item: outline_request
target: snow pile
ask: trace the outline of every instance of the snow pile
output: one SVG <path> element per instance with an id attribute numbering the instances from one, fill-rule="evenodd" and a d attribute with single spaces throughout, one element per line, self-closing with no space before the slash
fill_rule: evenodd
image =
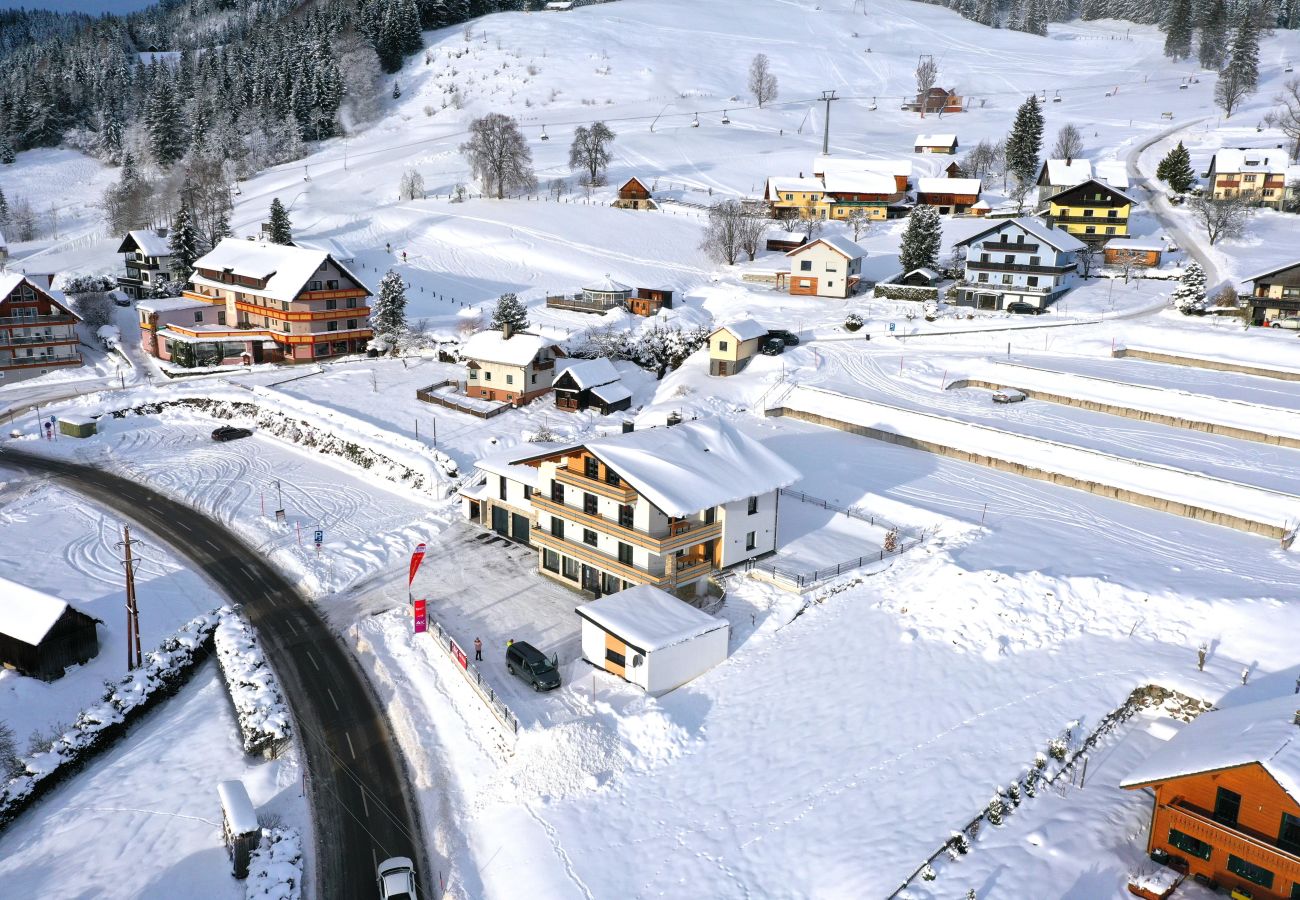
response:
<path id="1" fill-rule="evenodd" d="M 263 828 L 259 847 L 252 853 L 245 887 L 247 900 L 298 900 L 301 896 L 303 858 L 300 834 L 297 829 L 277 827 Z"/>
<path id="2" fill-rule="evenodd" d="M 97 331 L 97 335 L 107 348 L 112 349 L 118 347 L 121 343 L 121 336 L 120 329 L 115 325 L 108 324 L 100 327 Z"/>
<path id="3" fill-rule="evenodd" d="M 290 716 L 277 680 L 267 663 L 247 620 L 230 607 L 223 607 L 217 612 L 220 619 L 214 635 L 215 649 L 238 720 L 246 754 L 261 753 L 272 758 L 290 735 Z"/>
<path id="4" fill-rule="evenodd" d="M 1140 872 L 1130 876 L 1128 884 L 1133 888 L 1159 896 L 1163 896 L 1174 888 L 1181 882 L 1182 876 L 1173 869 L 1165 867 L 1158 867 L 1153 870 Z"/>
<path id="5" fill-rule="evenodd" d="M 217 623 L 217 613 L 195 617 L 161 644 L 159 648 L 145 655 L 141 667 L 124 675 L 119 682 L 107 686 L 101 701 L 84 709 L 68 730 L 53 739 L 48 748 L 21 760 L 25 771 L 0 788 L 0 826 L 7 824 L 23 809 L 60 780 L 56 775 L 70 774 L 125 733 L 127 725 L 159 700 L 175 692 L 205 657 L 204 649 Z"/>
<path id="6" fill-rule="evenodd" d="M 513 803 L 526 802 L 533 799 L 558 799 L 598 788 L 617 775 L 625 766 L 624 754 L 616 737 L 604 723 L 589 719 L 580 719 L 540 729 L 521 730 L 515 754 L 500 786 L 500 799 Z"/>

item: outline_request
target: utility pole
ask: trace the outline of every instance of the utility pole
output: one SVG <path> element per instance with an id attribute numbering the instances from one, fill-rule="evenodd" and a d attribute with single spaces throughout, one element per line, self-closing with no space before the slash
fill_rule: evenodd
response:
<path id="1" fill-rule="evenodd" d="M 821 101 L 825 103 L 825 112 L 824 133 L 822 154 L 826 156 L 829 152 L 829 134 L 830 112 L 830 103 L 840 98 L 835 97 L 835 91 L 822 91 Z"/>
<path id="2" fill-rule="evenodd" d="M 125 573 L 127 624 L 128 670 L 132 670 L 142 665 L 142 657 L 139 632 L 138 610 L 135 587 L 135 562 L 132 555 L 132 545 L 136 542 L 131 539 L 128 525 L 123 525 L 124 540 L 117 546 L 124 547 L 124 558 L 123 562 Z"/>

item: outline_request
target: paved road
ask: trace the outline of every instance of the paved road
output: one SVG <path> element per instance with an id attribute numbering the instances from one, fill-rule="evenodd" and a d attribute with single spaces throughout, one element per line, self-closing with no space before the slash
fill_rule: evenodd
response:
<path id="1" fill-rule="evenodd" d="M 322 618 L 285 577 L 220 524 L 133 481 L 86 466 L 6 449 L 0 452 L 0 465 L 47 475 L 145 527 L 203 572 L 231 600 L 241 605 L 257 631 L 287 695 L 303 748 L 315 831 L 317 897 L 351 899 L 376 897 L 376 861 L 392 856 L 411 856 L 425 885 L 432 884 L 409 788 L 389 725 L 379 703 L 346 648 L 333 635 Z M 438 895 L 426 886 L 420 895 L 431 898 Z"/>

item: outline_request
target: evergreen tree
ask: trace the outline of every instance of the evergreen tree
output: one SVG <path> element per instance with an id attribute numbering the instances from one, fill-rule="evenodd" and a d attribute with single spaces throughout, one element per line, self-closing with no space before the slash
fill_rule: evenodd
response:
<path id="1" fill-rule="evenodd" d="M 222 209 L 218 216 L 213 230 L 214 246 L 224 238 L 233 236 L 233 232 L 230 226 L 229 217 L 230 213 L 229 209 Z"/>
<path id="2" fill-rule="evenodd" d="M 1044 127 L 1043 115 L 1036 96 L 1031 95 L 1018 109 L 1011 132 L 1006 143 L 1007 170 L 1021 186 L 1032 185 L 1038 174 L 1039 158 Z"/>
<path id="3" fill-rule="evenodd" d="M 1187 58 L 1190 54 L 1193 29 L 1193 17 L 1191 0 L 1171 0 L 1167 21 L 1167 28 L 1164 52 L 1166 57 L 1176 60 Z"/>
<path id="4" fill-rule="evenodd" d="M 1026 0 L 1023 29 L 1027 33 L 1043 36 L 1047 35 L 1048 13 L 1046 0 Z M 1189 0 L 1182 0 L 1183 3 Z"/>
<path id="5" fill-rule="evenodd" d="M 8 203 L 2 189 L 0 189 L 0 226 L 3 226 L 7 224 L 9 220 L 10 212 Z"/>
<path id="6" fill-rule="evenodd" d="M 7 135 L 0 133 L 0 164 L 12 164 L 16 158 L 16 153 L 13 145 Z"/>
<path id="7" fill-rule="evenodd" d="M 510 325 L 513 331 L 517 333 L 525 331 L 530 325 L 526 309 L 515 293 L 506 293 L 500 297 L 494 310 L 490 325 L 491 329 L 502 330 L 505 325 Z"/>
<path id="8" fill-rule="evenodd" d="M 1161 160 L 1157 168 L 1157 177 L 1169 185 L 1172 190 L 1180 194 L 1185 193 L 1190 190 L 1195 183 L 1195 174 L 1190 162 L 1190 155 L 1181 141 Z"/>
<path id="9" fill-rule="evenodd" d="M 1249 91 L 1253 91 L 1258 85 L 1259 63 L 1259 34 L 1254 17 L 1248 9 L 1241 17 L 1230 48 L 1226 66 Z"/>
<path id="10" fill-rule="evenodd" d="M 370 313 L 370 325 L 374 335 L 371 345 L 376 350 L 393 352 L 397 350 L 400 338 L 407 332 L 406 313 L 407 298 L 402 277 L 393 270 L 389 270 L 380 282 L 378 294 Z"/>
<path id="11" fill-rule="evenodd" d="M 1228 14 L 1225 0 L 1206 0 L 1199 25 L 1198 56 L 1202 68 L 1212 71 L 1217 71 L 1222 67 L 1227 40 Z"/>
<path id="12" fill-rule="evenodd" d="M 936 208 L 931 206 L 917 206 L 912 212 L 902 238 L 900 250 L 900 265 L 904 274 L 919 268 L 937 268 L 942 238 L 942 228 L 939 214 Z"/>
<path id="13" fill-rule="evenodd" d="M 184 149 L 181 133 L 180 109 L 168 78 L 158 77 L 153 91 L 148 98 L 145 118 L 150 150 L 158 164 L 164 168 L 168 167 L 183 155 Z"/>
<path id="14" fill-rule="evenodd" d="M 288 245 L 292 243 L 292 236 L 291 223 L 287 211 L 278 198 L 274 198 L 271 204 L 269 222 L 270 227 L 269 239 L 273 244 Z"/>
<path id="15" fill-rule="evenodd" d="M 172 258 L 177 264 L 173 272 L 176 280 L 181 281 L 187 280 L 193 268 L 194 261 L 199 257 L 198 236 L 191 220 L 188 206 L 183 203 L 174 218 L 169 240 Z"/>
<path id="16" fill-rule="evenodd" d="M 1206 275 L 1198 263 L 1192 262 L 1185 269 L 1178 288 L 1173 292 L 1172 301 L 1174 308 L 1187 315 L 1191 315 L 1204 310 L 1206 306 Z"/>

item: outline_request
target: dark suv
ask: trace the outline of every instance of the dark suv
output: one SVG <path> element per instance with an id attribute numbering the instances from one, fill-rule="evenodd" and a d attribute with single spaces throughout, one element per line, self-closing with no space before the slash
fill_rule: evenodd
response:
<path id="1" fill-rule="evenodd" d="M 799 345 L 800 339 L 797 335 L 788 330 L 782 329 L 773 329 L 768 331 L 768 338 L 778 338 L 783 342 L 786 347 L 790 347 Z"/>
<path id="2" fill-rule="evenodd" d="M 555 657 L 548 658 L 537 649 L 527 642 L 516 642 L 508 646 L 506 653 L 507 668 L 510 673 L 529 684 L 538 692 L 553 690 L 559 687 L 561 682 L 557 667 L 557 661 Z"/>

